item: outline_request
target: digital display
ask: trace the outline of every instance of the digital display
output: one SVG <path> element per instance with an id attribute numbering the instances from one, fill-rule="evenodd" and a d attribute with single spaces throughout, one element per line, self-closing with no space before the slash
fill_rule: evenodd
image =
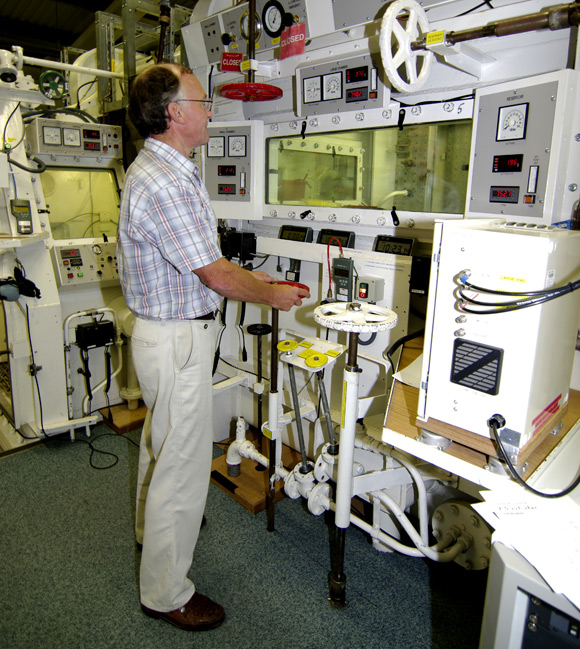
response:
<path id="1" fill-rule="evenodd" d="M 236 193 L 236 185 L 234 184 L 218 184 L 218 194 L 225 195 L 235 195 Z"/>
<path id="2" fill-rule="evenodd" d="M 523 161 L 523 154 L 512 154 L 508 155 L 497 155 L 493 157 L 492 173 L 517 172 L 522 171 Z"/>
<path id="3" fill-rule="evenodd" d="M 346 78 L 346 83 L 352 83 L 364 81 L 368 81 L 368 66 L 361 66 L 359 67 L 347 69 L 345 74 Z"/>
<path id="4" fill-rule="evenodd" d="M 397 254 L 407 256 L 411 256 L 413 247 L 414 240 L 386 235 L 379 235 L 376 239 L 373 250 L 379 252 L 389 254 Z"/>
<path id="5" fill-rule="evenodd" d="M 218 165 L 218 176 L 235 176 L 236 174 L 236 166 L 234 165 Z"/>
<path id="6" fill-rule="evenodd" d="M 99 151 L 101 150 L 101 147 L 100 142 L 84 142 L 84 150 L 88 150 Z"/>
<path id="7" fill-rule="evenodd" d="M 335 277 L 344 277 L 348 278 L 350 277 L 350 273 L 348 268 L 344 268 L 335 266 L 333 270 L 333 273 Z"/>
<path id="8" fill-rule="evenodd" d="M 354 248 L 355 236 L 354 232 L 347 232 L 328 229 L 321 229 L 318 234 L 317 243 L 326 245 L 330 243 L 330 245 L 339 245 L 336 240 L 338 240 L 343 247 L 350 248 Z"/>
<path id="9" fill-rule="evenodd" d="M 346 94 L 346 103 L 350 103 L 355 102 L 364 101 L 368 100 L 368 87 L 362 87 L 360 88 L 347 89 Z"/>
<path id="10" fill-rule="evenodd" d="M 490 187 L 490 196 L 489 201 L 499 203 L 517 203 L 519 198 L 519 187 Z"/>
<path id="11" fill-rule="evenodd" d="M 87 139 L 100 139 L 100 131 L 95 129 L 83 129 L 83 137 Z"/>
<path id="12" fill-rule="evenodd" d="M 312 228 L 308 227 L 292 226 L 286 225 L 281 227 L 279 234 L 279 239 L 303 242 L 311 242 L 313 238 L 313 233 Z"/>

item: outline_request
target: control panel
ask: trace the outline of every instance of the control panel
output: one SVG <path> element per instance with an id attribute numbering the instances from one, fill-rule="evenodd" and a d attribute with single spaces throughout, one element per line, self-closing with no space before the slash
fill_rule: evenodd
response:
<path id="1" fill-rule="evenodd" d="M 257 121 L 231 122 L 221 124 L 213 122 L 208 125 L 209 140 L 204 149 L 204 181 L 211 199 L 213 208 L 218 218 L 239 219 L 253 219 L 262 218 L 259 206 L 263 195 L 264 177 L 264 161 L 258 154 L 257 143 L 263 140 L 263 123 Z"/>
<path id="2" fill-rule="evenodd" d="M 116 253 L 116 245 L 114 241 L 110 242 L 91 243 L 73 242 L 55 245 L 53 249 L 53 260 L 58 278 L 59 286 L 64 287 L 78 287 L 96 283 L 104 285 L 117 285 L 119 281 Z"/>
<path id="3" fill-rule="evenodd" d="M 315 115 L 383 107 L 390 103 L 390 91 L 379 78 L 378 71 L 374 65 L 370 53 L 343 59 L 326 59 L 318 61 L 315 65 L 299 66 L 296 70 L 296 86 L 298 94 L 298 116 Z"/>
<path id="4" fill-rule="evenodd" d="M 213 15 L 183 28 L 182 32 L 189 60 L 200 61 L 200 46 L 209 64 L 219 63 L 224 52 L 240 53 L 246 57 L 250 19 L 248 3 L 243 1 L 232 8 Z M 305 23 L 305 38 L 309 36 L 307 13 L 307 0 L 256 0 L 254 21 L 255 26 L 256 52 L 269 50 L 280 45 L 280 37 L 283 30 L 293 24 Z"/>
<path id="5" fill-rule="evenodd" d="M 563 70 L 537 77 L 510 82 L 477 90 L 474 112 L 475 121 L 472 135 L 470 173 L 467 195 L 466 216 L 471 217 L 496 215 L 528 223 L 547 225 L 571 219 L 573 203 L 579 198 L 580 172 L 580 141 L 576 138 L 580 128 L 578 89 L 578 71 Z"/>
<path id="6" fill-rule="evenodd" d="M 27 137 L 34 153 L 76 156 L 81 154 L 85 159 L 89 157 L 112 158 L 121 158 L 123 154 L 121 127 L 88 122 L 74 122 L 45 118 L 36 118 L 27 127 Z"/>

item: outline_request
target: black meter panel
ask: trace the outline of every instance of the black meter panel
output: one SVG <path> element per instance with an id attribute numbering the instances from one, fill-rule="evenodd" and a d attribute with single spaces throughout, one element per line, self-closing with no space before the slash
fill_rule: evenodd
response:
<path id="1" fill-rule="evenodd" d="M 284 225 L 280 227 L 279 235 L 279 239 L 304 243 L 308 243 L 313 241 L 313 232 L 312 228 L 306 226 Z"/>
<path id="2" fill-rule="evenodd" d="M 576 158 L 570 157 L 570 136 L 578 107 L 578 84 L 571 82 L 569 69 L 513 83 L 509 82 L 477 89 L 475 103 L 468 190 L 467 217 L 496 215 L 526 223 L 547 225 L 569 218 L 570 211 L 566 204 L 569 192 L 562 190 L 571 183 L 567 179 L 573 172 Z"/>
<path id="3" fill-rule="evenodd" d="M 393 254 L 407 256 L 412 256 L 414 244 L 414 239 L 410 238 L 385 235 L 378 235 L 375 240 L 373 247 L 373 251 L 389 254 Z"/>
<path id="4" fill-rule="evenodd" d="M 317 244 L 340 246 L 343 248 L 354 248 L 355 244 L 355 233 L 350 231 L 346 231 L 330 229 L 321 229 L 318 234 L 317 240 Z"/>
<path id="5" fill-rule="evenodd" d="M 353 111 L 386 106 L 390 100 L 390 92 L 381 81 L 370 54 L 363 54 L 341 60 L 331 59 L 323 59 L 313 65 L 299 66 L 296 70 L 296 77 L 298 96 L 298 116 L 320 115 L 337 112 Z"/>
<path id="6" fill-rule="evenodd" d="M 211 122 L 208 126 L 209 139 L 204 151 L 204 180 L 215 211 L 218 218 L 241 219 L 261 218 L 261 214 L 255 212 L 259 203 L 258 198 L 262 196 L 263 180 L 263 161 L 258 160 L 256 143 L 262 136 L 262 124 L 257 122 L 230 122 L 221 124 Z"/>

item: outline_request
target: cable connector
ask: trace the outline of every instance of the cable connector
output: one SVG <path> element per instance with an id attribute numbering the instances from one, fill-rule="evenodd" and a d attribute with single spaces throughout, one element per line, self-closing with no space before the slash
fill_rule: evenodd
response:
<path id="1" fill-rule="evenodd" d="M 488 419 L 487 423 L 488 427 L 492 428 L 497 431 L 498 430 L 505 427 L 506 423 L 505 418 L 500 414 L 496 414 Z"/>
<path id="2" fill-rule="evenodd" d="M 464 285 L 466 285 L 468 281 L 471 276 L 471 271 L 467 269 L 465 269 L 458 274 L 458 281 Z"/>

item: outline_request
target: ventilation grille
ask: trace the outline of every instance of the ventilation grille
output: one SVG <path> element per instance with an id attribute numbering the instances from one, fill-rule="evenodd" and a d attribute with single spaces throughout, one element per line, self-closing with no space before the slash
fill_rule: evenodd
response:
<path id="1" fill-rule="evenodd" d="M 499 391 L 503 350 L 473 342 L 456 339 L 454 345 L 450 382 L 491 395 L 497 395 Z"/>

